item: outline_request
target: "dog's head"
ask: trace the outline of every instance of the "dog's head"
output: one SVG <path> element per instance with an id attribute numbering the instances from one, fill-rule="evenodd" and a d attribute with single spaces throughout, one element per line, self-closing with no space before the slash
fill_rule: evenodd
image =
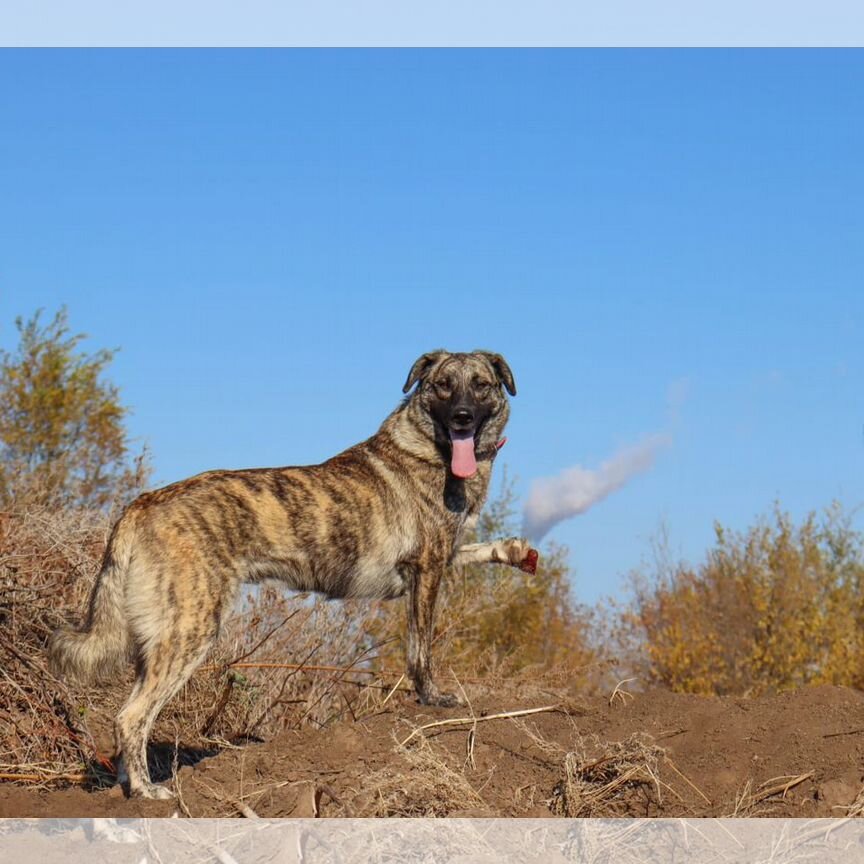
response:
<path id="1" fill-rule="evenodd" d="M 417 383 L 417 388 L 409 399 L 420 421 L 449 458 L 451 470 L 455 476 L 465 478 L 472 476 L 477 470 L 476 455 L 494 448 L 509 416 L 509 406 L 506 392 L 515 396 L 516 389 L 512 371 L 501 355 L 486 351 L 475 351 L 471 353 L 451 353 L 442 350 L 425 353 L 413 363 L 402 391 L 407 394 Z"/>

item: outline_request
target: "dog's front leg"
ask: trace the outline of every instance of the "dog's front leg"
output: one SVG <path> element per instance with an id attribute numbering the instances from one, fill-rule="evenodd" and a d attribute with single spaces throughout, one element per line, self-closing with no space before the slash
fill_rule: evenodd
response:
<path id="1" fill-rule="evenodd" d="M 440 692 L 434 682 L 431 659 L 435 604 L 445 565 L 443 561 L 430 561 L 411 568 L 410 587 L 408 594 L 408 639 L 407 650 L 408 672 L 413 681 L 419 700 L 422 704 L 452 707 L 460 704 L 460 700 L 453 694 Z"/>
<path id="2" fill-rule="evenodd" d="M 452 562 L 455 566 L 459 566 L 472 563 L 501 563 L 511 565 L 531 574 L 535 574 L 539 557 L 537 551 L 531 547 L 529 541 L 516 537 L 487 543 L 467 544 L 456 550 Z"/>

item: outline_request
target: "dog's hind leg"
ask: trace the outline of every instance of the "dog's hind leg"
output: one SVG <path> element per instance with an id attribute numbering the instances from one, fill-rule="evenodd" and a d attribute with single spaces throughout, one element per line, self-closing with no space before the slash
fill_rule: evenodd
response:
<path id="1" fill-rule="evenodd" d="M 451 563 L 457 566 L 473 563 L 502 563 L 517 567 L 528 573 L 535 573 L 539 556 L 527 540 L 516 538 L 507 539 L 486 543 L 467 544 L 457 549 Z"/>
<path id="2" fill-rule="evenodd" d="M 122 752 L 123 761 L 128 778 L 130 797 L 160 798 L 164 799 L 173 797 L 168 788 L 152 783 L 147 764 L 147 742 L 155 719 L 166 703 L 184 684 L 203 660 L 216 636 L 216 628 L 190 639 L 190 634 L 168 634 L 156 645 L 143 652 L 139 662 L 139 677 L 128 700 L 118 715 L 115 729 L 118 752 Z"/>

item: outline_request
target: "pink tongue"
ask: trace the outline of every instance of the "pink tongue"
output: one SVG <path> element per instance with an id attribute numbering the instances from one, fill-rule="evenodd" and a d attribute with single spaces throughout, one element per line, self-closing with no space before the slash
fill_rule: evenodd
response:
<path id="1" fill-rule="evenodd" d="M 456 432 L 451 430 L 450 435 L 452 447 L 451 471 L 458 478 L 469 478 L 475 474 L 477 470 L 474 448 L 474 439 L 473 434 L 464 432 Z"/>

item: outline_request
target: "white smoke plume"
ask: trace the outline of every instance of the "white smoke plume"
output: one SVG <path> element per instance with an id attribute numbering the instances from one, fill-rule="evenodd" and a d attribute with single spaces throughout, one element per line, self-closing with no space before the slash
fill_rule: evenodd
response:
<path id="1" fill-rule="evenodd" d="M 620 450 L 596 469 L 588 469 L 578 466 L 565 469 L 555 477 L 541 478 L 533 482 L 524 510 L 523 521 L 524 536 L 536 543 L 561 521 L 585 512 L 594 505 L 622 487 L 635 475 L 647 471 L 652 467 L 659 450 L 672 442 L 668 435 L 656 434 L 635 445 Z"/>

